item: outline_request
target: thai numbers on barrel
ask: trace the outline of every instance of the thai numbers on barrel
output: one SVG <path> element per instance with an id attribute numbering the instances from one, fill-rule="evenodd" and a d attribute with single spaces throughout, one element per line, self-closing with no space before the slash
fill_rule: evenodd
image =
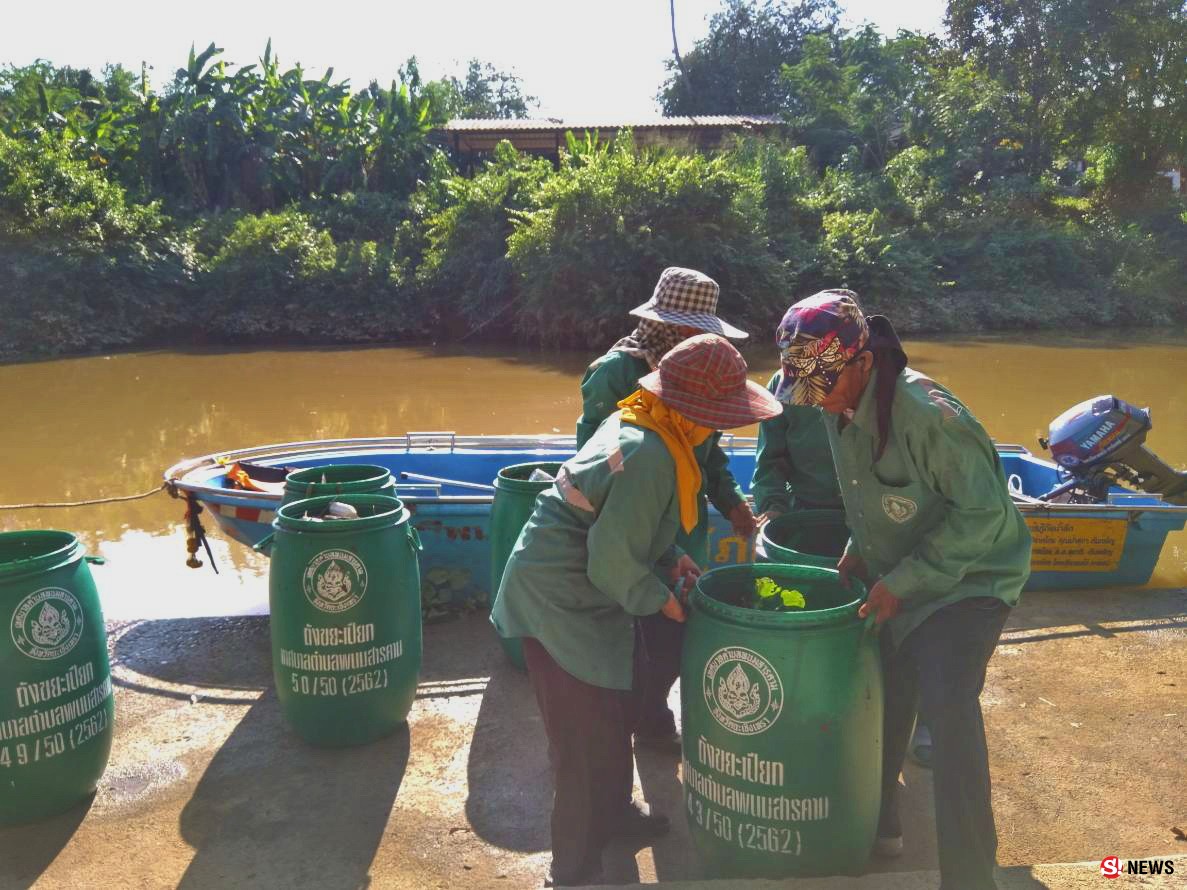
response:
<path id="1" fill-rule="evenodd" d="M 350 696 L 388 688 L 389 676 L 387 669 L 381 669 L 352 674 L 339 678 L 333 675 L 311 675 L 294 672 L 290 673 L 290 690 L 295 694 L 310 696 Z"/>
<path id="2" fill-rule="evenodd" d="M 687 803 L 689 812 L 698 826 L 713 833 L 716 837 L 727 842 L 731 841 L 733 837 L 733 823 L 730 817 L 696 799 L 692 794 L 687 793 Z"/>
<path id="3" fill-rule="evenodd" d="M 736 826 L 733 817 L 709 806 L 689 792 L 686 796 L 689 813 L 699 827 L 710 832 L 719 839 L 727 843 L 735 843 L 740 849 L 797 856 L 801 853 L 801 836 L 798 830 L 763 825 L 750 822 L 740 822 Z"/>
<path id="4" fill-rule="evenodd" d="M 788 828 L 780 828 L 749 823 L 744 823 L 739 827 L 738 846 L 744 850 L 752 850 L 768 853 L 778 853 L 797 856 L 801 854 L 801 836 L 799 831 Z"/>

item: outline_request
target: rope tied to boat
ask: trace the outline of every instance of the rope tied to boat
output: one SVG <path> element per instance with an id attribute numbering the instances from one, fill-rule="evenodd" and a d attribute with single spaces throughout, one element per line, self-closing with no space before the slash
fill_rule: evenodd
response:
<path id="1" fill-rule="evenodd" d="M 163 482 L 159 486 L 147 491 L 132 495 L 90 499 L 70 502 L 53 502 L 0 505 L 0 511 L 7 511 L 29 509 L 41 509 L 72 508 L 133 501 L 145 499 L 169 488 L 169 482 Z"/>

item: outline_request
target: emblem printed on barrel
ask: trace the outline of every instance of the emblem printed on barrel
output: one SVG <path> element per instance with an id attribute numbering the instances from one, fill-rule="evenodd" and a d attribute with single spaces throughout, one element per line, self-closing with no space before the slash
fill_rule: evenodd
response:
<path id="1" fill-rule="evenodd" d="M 306 598 L 315 608 L 328 613 L 339 613 L 350 609 L 362 599 L 366 591 L 368 580 L 366 567 L 355 554 L 346 550 L 332 549 L 318 553 L 308 564 L 303 576 L 303 587 Z"/>
<path id="2" fill-rule="evenodd" d="M 11 618 L 11 634 L 16 647 L 28 657 L 40 660 L 51 660 L 59 658 L 70 652 L 80 640 L 84 623 L 82 607 L 73 594 L 61 588 L 44 588 L 28 595 L 19 603 Z"/>
<path id="3" fill-rule="evenodd" d="M 780 677 L 771 664 L 756 652 L 742 647 L 728 647 L 719 650 L 712 655 L 706 664 L 703 680 L 703 691 L 710 713 L 723 728 L 737 735 L 751 736 L 765 731 L 777 720 L 783 705 L 783 690 Z"/>

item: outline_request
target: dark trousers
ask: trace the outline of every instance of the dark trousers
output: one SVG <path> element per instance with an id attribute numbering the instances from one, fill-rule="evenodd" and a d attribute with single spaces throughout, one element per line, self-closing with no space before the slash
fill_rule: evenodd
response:
<path id="1" fill-rule="evenodd" d="M 637 619 L 638 632 L 635 649 L 641 649 L 642 668 L 639 687 L 638 721 L 633 731 L 643 736 L 668 736 L 676 731 L 675 717 L 668 704 L 668 697 L 673 685 L 680 675 L 685 624 L 667 618 L 661 612 Z"/>
<path id="2" fill-rule="evenodd" d="M 932 764 L 941 884 L 941 890 L 997 890 L 993 874 L 996 859 L 997 839 L 991 803 L 991 784 L 980 700 L 987 666 L 1010 610 L 1008 606 L 996 598 L 974 597 L 941 609 L 910 633 L 896 650 L 886 632 L 881 636 L 886 695 L 881 835 L 898 834 L 897 794 L 899 777 L 918 709 L 926 713 L 933 741 Z"/>
<path id="3" fill-rule="evenodd" d="M 631 692 L 597 687 L 577 679 L 560 667 L 539 641 L 527 637 L 522 641 L 525 660 L 546 730 L 555 790 L 551 824 L 553 880 L 559 884 L 574 880 L 600 865 L 602 850 L 612 833 L 611 829 L 631 803 L 633 784 L 633 762 L 631 730 L 636 718 L 635 698 Z"/>

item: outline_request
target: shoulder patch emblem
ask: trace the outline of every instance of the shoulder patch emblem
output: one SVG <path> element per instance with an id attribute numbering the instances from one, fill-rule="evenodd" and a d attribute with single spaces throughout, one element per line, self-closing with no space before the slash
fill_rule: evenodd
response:
<path id="1" fill-rule="evenodd" d="M 929 401 L 940 410 L 944 421 L 955 419 L 963 414 L 965 409 L 958 401 L 943 389 L 934 381 L 928 378 L 920 377 L 914 381 L 925 393 Z"/>
<path id="2" fill-rule="evenodd" d="M 607 461 L 611 474 L 622 473 L 625 462 L 625 457 L 620 448 L 617 448 L 607 456 Z"/>
<path id="3" fill-rule="evenodd" d="M 945 421 L 957 418 L 963 413 L 964 409 L 961 405 L 943 391 L 938 389 L 933 389 L 928 394 L 932 402 L 940 409 Z"/>
<path id="4" fill-rule="evenodd" d="M 882 507 L 887 516 L 895 523 L 902 524 L 911 520 L 917 512 L 918 507 L 915 501 L 905 497 L 894 495 L 882 495 Z"/>

